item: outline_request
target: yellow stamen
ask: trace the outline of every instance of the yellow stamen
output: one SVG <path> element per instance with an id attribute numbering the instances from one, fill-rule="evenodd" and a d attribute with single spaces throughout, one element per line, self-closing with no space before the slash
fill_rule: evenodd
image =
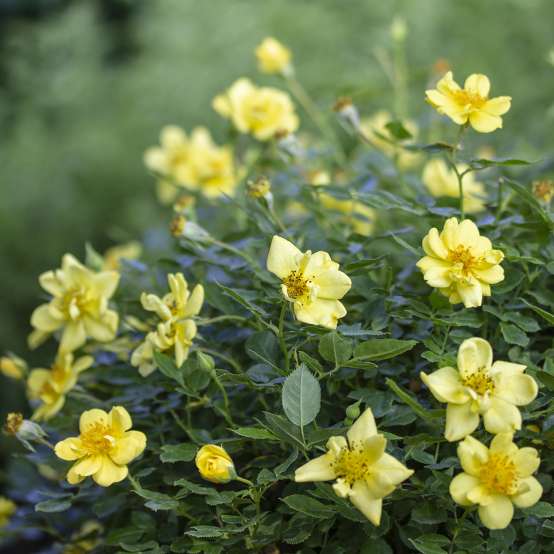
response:
<path id="1" fill-rule="evenodd" d="M 295 299 L 303 296 L 308 293 L 308 288 L 309 280 L 305 279 L 303 275 L 295 270 L 294 270 L 283 280 L 283 284 L 287 287 L 287 293 L 289 297 Z"/>
<path id="2" fill-rule="evenodd" d="M 468 105 L 472 109 L 481 109 L 488 100 L 477 93 L 470 92 L 465 90 L 460 90 L 455 92 L 454 93 L 454 100 L 459 104 Z"/>
<path id="3" fill-rule="evenodd" d="M 493 393 L 495 386 L 494 382 L 490 376 L 485 368 L 480 368 L 472 374 L 462 377 L 462 381 L 463 385 L 470 388 L 480 395 L 484 395 L 486 392 Z"/>
<path id="4" fill-rule="evenodd" d="M 518 488 L 518 480 L 516 467 L 514 462 L 506 454 L 491 453 L 487 462 L 480 468 L 479 476 L 482 484 L 487 489 L 489 493 L 493 493 L 507 495 L 512 495 L 516 493 Z"/>
<path id="5" fill-rule="evenodd" d="M 369 467 L 365 453 L 362 447 L 353 442 L 350 447 L 343 447 L 333 463 L 332 466 L 338 478 L 341 478 L 351 486 L 357 481 L 365 479 L 369 473 Z"/>
<path id="6" fill-rule="evenodd" d="M 111 428 L 99 422 L 89 425 L 85 432 L 80 435 L 82 446 L 89 454 L 100 454 L 105 453 L 111 449 L 115 441 L 114 436 L 113 438 Z"/>

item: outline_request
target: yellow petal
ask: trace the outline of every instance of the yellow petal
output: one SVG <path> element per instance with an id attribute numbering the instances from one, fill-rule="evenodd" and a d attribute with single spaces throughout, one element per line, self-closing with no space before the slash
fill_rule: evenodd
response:
<path id="1" fill-rule="evenodd" d="M 95 473 L 99 470 L 102 465 L 102 455 L 89 455 L 91 456 L 86 456 L 80 459 L 77 463 L 73 465 L 72 470 L 78 475 L 85 476 L 89 476 Z"/>
<path id="2" fill-rule="evenodd" d="M 486 103 L 483 107 L 483 111 L 495 116 L 500 116 L 510 110 L 511 104 L 511 97 L 507 96 L 503 96 L 499 97 L 496 97 L 489 100 Z"/>
<path id="3" fill-rule="evenodd" d="M 493 357 L 492 349 L 489 343 L 483 339 L 474 337 L 466 340 L 459 347 L 457 358 L 458 367 L 462 375 L 467 376 L 471 375 L 477 371 L 484 369 L 487 370 L 491 368 Z"/>
<path id="4" fill-rule="evenodd" d="M 479 516 L 482 523 L 488 528 L 492 530 L 497 529 L 504 529 L 509 525 L 513 517 L 514 508 L 512 502 L 506 496 L 494 495 L 490 504 L 479 507 Z"/>
<path id="5" fill-rule="evenodd" d="M 500 116 L 492 115 L 482 110 L 470 113 L 469 120 L 471 125 L 476 131 L 484 133 L 489 133 L 494 131 L 499 128 L 502 128 L 502 120 Z"/>
<path id="6" fill-rule="evenodd" d="M 67 351 L 72 351 L 76 350 L 85 344 L 86 340 L 86 333 L 84 325 L 82 321 L 73 322 L 73 320 L 66 325 L 63 331 L 60 344 L 60 349 Z"/>
<path id="7" fill-rule="evenodd" d="M 519 374 L 514 373 L 505 375 L 503 373 L 493 372 L 495 376 L 495 385 L 496 389 L 495 396 L 511 404 L 518 406 L 523 406 L 529 404 L 537 397 L 538 391 L 538 386 L 534 378 L 529 375 Z M 496 364 L 494 364 L 493 369 L 495 368 Z"/>
<path id="8" fill-rule="evenodd" d="M 326 299 L 340 299 L 348 292 L 351 287 L 351 279 L 344 273 L 335 269 L 331 269 L 315 275 L 313 281 L 318 287 L 318 297 Z M 308 273 L 308 269 L 305 269 L 306 273 Z"/>
<path id="9" fill-rule="evenodd" d="M 453 478 L 449 487 L 449 491 L 454 501 L 461 506 L 469 506 L 473 503 L 467 498 L 468 493 L 477 487 L 480 483 L 479 479 L 475 476 L 464 473 L 460 473 Z"/>
<path id="10" fill-rule="evenodd" d="M 471 74 L 466 80 L 464 84 L 464 89 L 469 92 L 476 94 L 484 98 L 488 97 L 490 90 L 490 82 L 487 76 L 480 74 Z"/>
<path id="11" fill-rule="evenodd" d="M 31 325 L 37 329 L 41 330 L 41 331 L 50 333 L 58 329 L 63 323 L 63 321 L 53 316 L 49 304 L 43 304 L 34 310 L 31 317 Z"/>
<path id="12" fill-rule="evenodd" d="M 296 482 L 315 482 L 332 480 L 336 478 L 336 474 L 332 467 L 332 463 L 335 458 L 331 453 L 327 453 L 318 457 L 317 457 L 296 469 L 294 478 Z"/>
<path id="13" fill-rule="evenodd" d="M 80 458 L 84 455 L 80 438 L 76 437 L 71 437 L 57 443 L 55 446 L 55 453 L 59 458 L 63 460 L 70 461 L 76 460 Z"/>
<path id="14" fill-rule="evenodd" d="M 387 442 L 384 436 L 380 434 L 376 434 L 364 440 L 362 444 L 363 450 L 364 460 L 368 465 L 372 465 L 376 463 L 383 455 L 386 447 Z"/>
<path id="15" fill-rule="evenodd" d="M 59 279 L 54 271 L 49 271 L 44 273 L 39 276 L 39 282 L 42 288 L 52 295 L 55 296 L 61 296 L 63 293 L 63 286 Z"/>
<path id="16" fill-rule="evenodd" d="M 117 288 L 119 282 L 120 276 L 119 272 L 115 271 L 103 271 L 94 275 L 93 280 L 94 284 L 94 288 L 99 296 L 107 298 L 111 298 L 115 292 Z"/>
<path id="17" fill-rule="evenodd" d="M 377 434 L 377 430 L 371 408 L 367 408 L 358 418 L 353 424 L 347 432 L 348 441 L 351 446 L 355 443 L 361 444 L 371 437 L 375 436 Z"/>
<path id="18" fill-rule="evenodd" d="M 83 319 L 84 328 L 87 335 L 100 342 L 109 342 L 115 338 L 115 330 L 111 321 L 107 320 L 106 318 L 100 319 L 95 319 L 89 316 L 85 316 Z"/>
<path id="19" fill-rule="evenodd" d="M 79 483 L 83 481 L 86 477 L 75 472 L 74 470 L 74 466 L 72 466 L 69 470 L 67 474 L 67 480 L 70 484 L 74 485 Z"/>
<path id="20" fill-rule="evenodd" d="M 100 409 L 94 409 L 88 410 L 82 413 L 79 423 L 80 433 L 84 433 L 92 426 L 96 424 L 107 426 L 108 424 L 108 414 L 104 411 Z"/>
<path id="21" fill-rule="evenodd" d="M 335 329 L 339 319 L 346 315 L 346 310 L 341 302 L 337 300 L 330 300 L 317 298 L 309 302 L 303 304 L 296 302 L 294 304 L 294 310 L 296 318 L 300 321 L 305 323 L 322 326 L 331 329 Z"/>
<path id="22" fill-rule="evenodd" d="M 510 499 L 518 508 L 527 508 L 532 506 L 539 501 L 543 493 L 543 488 L 536 478 L 532 477 L 528 477 L 520 481 L 520 484 L 525 488 L 525 492 L 511 496 Z"/>
<path id="23" fill-rule="evenodd" d="M 472 411 L 471 406 L 472 402 L 470 401 L 463 404 L 447 404 L 446 415 L 445 438 L 450 442 L 458 441 L 471 434 L 479 425 L 479 414 Z"/>
<path id="24" fill-rule="evenodd" d="M 459 372 L 455 369 L 451 367 L 444 367 L 428 375 L 423 372 L 420 373 L 421 380 L 427 385 L 431 392 L 439 402 L 460 404 L 466 402 L 470 399 L 465 390 L 461 382 Z"/>
<path id="25" fill-rule="evenodd" d="M 160 142 L 163 147 L 167 149 L 170 149 L 178 147 L 187 143 L 187 138 L 186 134 L 180 127 L 173 125 L 168 125 L 163 127 L 160 133 Z"/>
<path id="26" fill-rule="evenodd" d="M 474 476 L 479 476 L 482 465 L 487 462 L 489 455 L 487 447 L 479 441 L 471 436 L 468 436 L 458 445 L 457 452 L 463 470 L 468 474 Z"/>
<path id="27" fill-rule="evenodd" d="M 438 231 L 436 228 L 432 228 L 423 240 L 422 245 L 425 252 L 429 255 L 437 258 L 446 259 L 448 255 L 448 251 L 440 236 Z"/>
<path id="28" fill-rule="evenodd" d="M 457 283 L 456 290 L 463 303 L 466 308 L 478 307 L 482 305 L 483 293 L 483 289 L 481 283 L 475 279 L 467 284 Z"/>
<path id="29" fill-rule="evenodd" d="M 493 434 L 504 433 L 509 433 L 521 429 L 522 421 L 521 414 L 518 408 L 512 404 L 495 396 L 491 400 L 489 409 L 487 409 L 483 415 L 484 426 L 487 431 Z"/>
<path id="30" fill-rule="evenodd" d="M 128 474 L 128 470 L 127 466 L 121 466 L 117 465 L 107 456 L 102 456 L 101 461 L 101 465 L 97 472 L 92 475 L 93 480 L 99 485 L 105 487 L 110 486 L 114 483 L 124 480 Z"/>
<path id="31" fill-rule="evenodd" d="M 376 526 L 380 524 L 382 509 L 382 500 L 373 498 L 366 484 L 362 481 L 358 481 L 354 483 L 349 495 L 349 498 L 353 505 L 372 523 Z"/>
<path id="32" fill-rule="evenodd" d="M 380 459 L 372 466 L 372 471 L 378 473 L 382 472 L 387 478 L 390 483 L 395 486 L 399 484 L 410 477 L 414 472 L 406 467 L 402 463 L 392 456 L 386 453 L 384 453 Z"/>
<path id="33" fill-rule="evenodd" d="M 513 458 L 519 476 L 525 478 L 530 476 L 539 468 L 541 461 L 537 451 L 535 448 L 527 447 L 520 448 Z"/>
<path id="34" fill-rule="evenodd" d="M 125 434 L 123 438 L 117 439 L 115 446 L 110 451 L 110 457 L 117 465 L 125 465 L 129 463 L 144 451 L 146 444 L 146 437 L 143 432 L 135 431 L 130 431 Z"/>
<path id="35" fill-rule="evenodd" d="M 194 288 L 187 302 L 185 312 L 182 317 L 189 317 L 197 315 L 200 311 L 204 301 L 204 290 L 203 285 L 197 284 Z"/>
<path id="36" fill-rule="evenodd" d="M 489 447 L 490 452 L 495 453 L 503 454 L 508 456 L 512 458 L 516 456 L 518 451 L 517 446 L 513 442 L 513 433 L 507 432 L 509 433 L 500 433 L 495 436 L 492 440 Z"/>
<path id="37" fill-rule="evenodd" d="M 115 433 L 121 433 L 128 430 L 132 428 L 132 420 L 129 414 L 125 408 L 121 406 L 114 406 L 110 411 L 108 415 L 108 425 L 113 428 Z"/>
<path id="38" fill-rule="evenodd" d="M 267 269 L 282 279 L 288 276 L 294 270 L 298 270 L 298 264 L 302 256 L 301 251 L 289 241 L 275 234 L 272 240 L 267 260 Z"/>

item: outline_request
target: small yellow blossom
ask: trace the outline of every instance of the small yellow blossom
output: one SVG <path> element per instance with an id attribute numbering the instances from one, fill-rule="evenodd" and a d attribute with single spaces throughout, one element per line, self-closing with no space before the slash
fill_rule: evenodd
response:
<path id="1" fill-rule="evenodd" d="M 514 444 L 512 433 L 502 433 L 494 436 L 489 448 L 471 436 L 466 437 L 458 446 L 458 454 L 463 472 L 455 476 L 450 485 L 450 493 L 455 502 L 463 506 L 479 505 L 478 511 L 481 522 L 489 529 L 504 529 L 510 524 L 514 513 L 514 507 L 527 508 L 538 502 L 543 493 L 542 485 L 531 475 L 539 468 L 540 460 L 537 450 L 529 447 L 519 448 Z"/>
<path id="2" fill-rule="evenodd" d="M 201 447 L 197 453 L 195 459 L 196 466 L 199 471 L 202 478 L 211 482 L 221 484 L 227 483 L 236 477 L 236 473 L 233 461 L 224 448 L 212 444 L 208 444 Z"/>
<path id="3" fill-rule="evenodd" d="M 472 338 L 464 341 L 458 351 L 457 369 L 450 367 L 445 367 L 428 375 L 422 372 L 420 376 L 437 400 L 447 403 L 445 438 L 449 441 L 457 441 L 472 433 L 478 426 L 482 414 L 485 428 L 490 433 L 512 432 L 521 429 L 522 419 L 518 406 L 527 405 L 536 398 L 538 391 L 537 382 L 530 376 L 524 374 L 525 365 L 501 361 L 493 362 L 493 354 L 491 346 L 486 340 L 479 338 Z"/>
<path id="4" fill-rule="evenodd" d="M 309 251 L 303 253 L 290 242 L 277 235 L 273 237 L 267 260 L 267 269 L 282 280 L 281 289 L 284 297 L 293 304 L 295 315 L 299 321 L 334 329 L 337 325 L 338 320 L 346 315 L 346 310 L 340 300 L 348 291 L 351 287 L 351 281 L 349 277 L 339 270 L 339 264 L 333 261 L 327 252 L 320 251 L 313 254 Z"/>
<path id="5" fill-rule="evenodd" d="M 93 409 L 83 412 L 80 418 L 80 435 L 62 440 L 55 445 L 55 454 L 63 460 L 75 462 L 67 474 L 67 479 L 70 484 L 78 484 L 90 475 L 98 485 L 106 487 L 123 480 L 128 476 L 128 470 L 127 465 L 142 453 L 146 445 L 146 437 L 142 432 L 131 430 L 132 420 L 125 408 L 116 405 L 109 413 L 99 409 Z"/>
<path id="6" fill-rule="evenodd" d="M 67 393 L 73 389 L 77 382 L 79 374 L 90 367 L 94 361 L 91 356 L 83 356 L 75 359 L 73 353 L 59 351 L 54 363 L 50 369 L 34 369 L 30 372 L 27 382 L 28 395 L 31 400 L 39 400 L 40 404 L 33 414 L 33 420 L 44 421 L 50 419 L 60 411 L 64 405 Z"/>
<path id="7" fill-rule="evenodd" d="M 443 295 L 447 296 L 452 304 L 463 303 L 466 308 L 482 306 L 483 296 L 491 296 L 491 285 L 501 282 L 504 278 L 504 271 L 500 264 L 504 257 L 502 251 L 493 249 L 490 240 L 481 236 L 477 227 L 473 222 L 467 219 L 459 223 L 456 218 L 450 218 L 445 223 L 443 230 L 440 234 L 436 228 L 432 228 L 423 240 L 422 245 L 426 255 L 418 261 L 417 266 L 422 271 L 427 284 L 438 289 Z"/>
<path id="8" fill-rule="evenodd" d="M 118 314 L 107 306 L 117 287 L 119 280 L 119 273 L 115 271 L 92 272 L 69 253 L 63 256 L 61 269 L 46 272 L 39 276 L 40 286 L 53 296 L 49 303 L 39 306 L 32 314 L 31 323 L 35 330 L 29 337 L 29 344 L 33 348 L 42 343 L 50 334 L 62 328 L 60 350 L 73 351 L 84 345 L 88 336 L 100 342 L 109 342 L 115 338 L 118 325 Z"/>
<path id="9" fill-rule="evenodd" d="M 8 524 L 11 517 L 16 511 L 16 506 L 14 502 L 4 496 L 0 496 L 0 529 L 4 527 Z"/>
<path id="10" fill-rule="evenodd" d="M 247 181 L 247 194 L 252 198 L 264 198 L 268 197 L 271 193 L 271 182 L 265 177 L 259 177 L 258 179 L 251 181 Z"/>
<path id="11" fill-rule="evenodd" d="M 353 424 L 347 432 L 347 438 L 340 436 L 331 437 L 327 443 L 327 453 L 308 462 L 295 471 L 295 482 L 315 482 L 336 480 L 333 489 L 338 496 L 349 499 L 375 526 L 380 524 L 382 508 L 382 499 L 392 493 L 397 486 L 412 475 L 413 471 L 407 468 L 393 457 L 385 452 L 386 440 L 382 434 L 378 434 L 372 412 L 369 407 Z"/>
<path id="12" fill-rule="evenodd" d="M 13 354 L 9 353 L 9 354 L 0 358 L 0 370 L 4 376 L 14 379 L 18 380 L 22 379 L 26 376 L 28 369 L 27 363 L 24 360 Z"/>
<path id="13" fill-rule="evenodd" d="M 234 82 L 228 90 L 213 100 L 213 108 L 222 116 L 231 120 L 235 127 L 242 133 L 249 133 L 259 140 L 264 141 L 273 138 L 279 132 L 293 133 L 298 128 L 299 122 L 290 97 L 287 93 L 271 87 L 257 87 L 249 80 L 244 77 Z"/>
<path id="14" fill-rule="evenodd" d="M 532 191 L 534 196 L 538 199 L 548 205 L 554 196 L 554 181 L 547 179 L 539 180 L 533 182 L 532 187 Z"/>
<path id="15" fill-rule="evenodd" d="M 393 139 L 386 125 L 395 119 L 391 113 L 385 110 L 380 110 L 369 117 L 362 120 L 361 125 L 361 130 L 369 142 L 388 157 L 392 159 L 396 158 L 396 162 L 400 168 L 405 169 L 412 168 L 420 163 L 421 155 L 398 146 L 382 137 Z M 419 131 L 417 124 L 412 119 L 402 120 L 402 125 L 413 136 L 408 140 L 402 141 L 402 145 L 411 145 L 417 138 Z"/>
<path id="16" fill-rule="evenodd" d="M 510 110 L 511 103 L 511 97 L 505 96 L 489 98 L 490 84 L 489 78 L 481 74 L 472 74 L 466 79 L 463 90 L 454 80 L 452 72 L 448 71 L 438 83 L 436 89 L 426 91 L 427 100 L 439 113 L 447 116 L 457 124 L 464 125 L 468 122 L 477 132 L 488 133 L 502 127 L 502 120 L 501 116 Z"/>
<path id="17" fill-rule="evenodd" d="M 273 74 L 277 73 L 284 74 L 290 72 L 291 68 L 290 64 L 291 58 L 291 52 L 285 46 L 275 39 L 271 37 L 267 37 L 262 42 L 255 50 L 255 54 L 258 61 L 260 71 L 264 73 Z"/>
<path id="18" fill-rule="evenodd" d="M 422 176 L 422 180 L 429 192 L 436 197 L 444 197 L 459 198 L 459 186 L 457 176 L 453 169 L 449 168 L 443 160 L 438 157 L 429 161 L 424 167 Z M 470 172 L 465 175 L 463 179 L 464 207 L 466 213 L 474 213 L 479 212 L 485 209 L 485 202 L 484 204 L 485 192 L 484 185 L 475 179 L 474 174 Z M 459 173 L 463 173 L 468 166 L 464 164 L 457 164 L 457 169 Z"/>
<path id="19" fill-rule="evenodd" d="M 102 270 L 105 271 L 109 270 L 118 271 L 121 269 L 121 260 L 136 260 L 142 255 L 142 246 L 140 242 L 134 241 L 130 242 L 114 246 L 105 251 L 103 257 L 103 265 Z"/>

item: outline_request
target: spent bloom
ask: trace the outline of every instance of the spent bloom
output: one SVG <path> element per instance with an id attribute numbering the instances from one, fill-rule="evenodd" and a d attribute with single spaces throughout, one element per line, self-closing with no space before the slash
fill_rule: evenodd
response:
<path id="1" fill-rule="evenodd" d="M 541 497 L 543 490 L 541 485 L 532 474 L 538 469 L 540 462 L 537 450 L 530 447 L 518 448 L 514 443 L 512 433 L 500 433 L 493 438 L 489 448 L 471 436 L 466 437 L 458 446 L 458 454 L 463 472 L 455 476 L 450 485 L 450 493 L 455 502 L 463 506 L 479 505 L 478 511 L 481 522 L 489 529 L 504 529 L 510 524 L 514 513 L 514 507 L 525 508 L 533 506 Z"/>
<path id="2" fill-rule="evenodd" d="M 249 133 L 259 140 L 263 141 L 271 139 L 278 133 L 293 133 L 298 128 L 299 122 L 291 98 L 286 92 L 270 87 L 257 87 L 249 80 L 244 77 L 234 82 L 228 90 L 213 99 L 213 108 L 222 116 L 231 120 L 234 126 L 242 133 Z"/>
<path id="3" fill-rule="evenodd" d="M 83 356 L 76 359 L 71 352 L 59 351 L 53 364 L 50 369 L 39 368 L 31 371 L 27 380 L 27 391 L 30 399 L 39 401 L 39 405 L 33 414 L 33 419 L 40 421 L 49 420 L 61 410 L 65 403 L 67 393 L 73 389 L 77 382 L 80 373 L 90 367 L 94 361 L 91 356 Z"/>
<path id="4" fill-rule="evenodd" d="M 227 483 L 236 477 L 236 473 L 233 461 L 225 449 L 219 446 L 211 444 L 208 444 L 201 447 L 196 454 L 195 461 L 196 466 L 199 471 L 202 478 L 211 482 L 221 484 Z"/>
<path id="5" fill-rule="evenodd" d="M 454 80 L 452 72 L 448 71 L 438 83 L 436 89 L 426 91 L 427 100 L 439 113 L 447 116 L 457 124 L 464 125 L 469 123 L 477 132 L 488 133 L 502 127 L 502 120 L 501 116 L 509 110 L 511 105 L 511 97 L 505 96 L 489 98 L 490 84 L 489 78 L 481 74 L 472 74 L 466 80 L 462 89 Z"/>
<path id="6" fill-rule="evenodd" d="M 22 414 L 17 412 L 8 413 L 3 429 L 5 434 L 14 436 L 29 450 L 34 452 L 34 449 L 30 442 L 36 442 L 44 444 L 48 444 L 45 439 L 47 434 L 40 425 L 32 421 L 23 418 Z"/>
<path id="7" fill-rule="evenodd" d="M 433 158 L 423 168 L 422 180 L 428 191 L 435 197 L 444 197 L 459 198 L 459 188 L 458 179 L 454 170 L 448 167 L 444 160 L 437 158 Z M 464 208 L 467 213 L 475 213 L 484 210 L 485 206 L 484 201 L 485 193 L 484 184 L 474 178 L 474 174 L 470 172 L 463 177 Z M 457 169 L 459 173 L 463 172 L 469 167 L 464 164 L 457 164 Z"/>
<path id="8" fill-rule="evenodd" d="M 532 183 L 532 190 L 533 194 L 537 199 L 548 205 L 554 196 L 554 181 L 547 179 L 542 180 L 537 180 Z"/>
<path id="9" fill-rule="evenodd" d="M 14 502 L 4 496 L 0 496 L 0 529 L 4 527 L 8 524 L 11 517 L 16 511 L 16 506 Z"/>
<path id="10" fill-rule="evenodd" d="M 348 291 L 351 287 L 351 281 L 349 277 L 339 270 L 339 264 L 333 261 L 327 252 L 320 251 L 313 254 L 309 251 L 303 253 L 290 242 L 282 237 L 275 235 L 272 240 L 267 260 L 267 269 L 282 280 L 281 289 L 284 297 L 293 304 L 294 312 L 299 321 L 334 329 L 337 325 L 338 320 L 346 315 L 346 310 L 340 300 Z"/>
<path id="11" fill-rule="evenodd" d="M 256 48 L 255 53 L 259 66 L 259 70 L 264 73 L 273 74 L 286 74 L 292 72 L 291 61 L 291 51 L 273 37 L 267 37 Z"/>
<path id="12" fill-rule="evenodd" d="M 140 431 L 131 430 L 132 420 L 125 408 L 117 406 L 111 409 L 109 413 L 99 409 L 93 409 L 83 412 L 80 418 L 80 435 L 62 440 L 55 445 L 55 454 L 63 460 L 75 462 L 68 472 L 67 479 L 70 484 L 78 484 L 90 475 L 97 484 L 107 487 L 126 478 L 128 474 L 127 465 L 142 453 L 146 445 L 146 436 Z"/>
<path id="13" fill-rule="evenodd" d="M 483 296 L 491 296 L 491 286 L 504 280 L 504 271 L 500 264 L 504 257 L 502 252 L 493 248 L 489 239 L 480 235 L 479 230 L 473 222 L 466 219 L 459 223 L 456 218 L 450 218 L 445 222 L 443 230 L 440 234 L 436 228 L 432 228 L 423 240 L 422 245 L 426 255 L 417 262 L 427 284 L 438 289 L 443 295 L 447 296 L 452 304 L 463 303 L 466 308 L 482 306 Z"/>
<path id="14" fill-rule="evenodd" d="M 35 330 L 29 337 L 30 346 L 35 347 L 42 343 L 50 334 L 61 329 L 60 349 L 64 351 L 73 351 L 84 345 L 88 336 L 100 342 L 108 342 L 115 338 L 118 325 L 118 313 L 108 308 L 108 303 L 118 286 L 119 273 L 115 271 L 106 271 L 94 272 L 83 265 L 69 253 L 62 257 L 62 268 L 44 273 L 38 277 L 41 287 L 53 296 L 50 302 L 37 307 L 31 316 L 31 323 Z"/>
<path id="15" fill-rule="evenodd" d="M 348 430 L 346 438 L 341 436 L 331 437 L 326 444 L 328 452 L 308 462 L 295 471 L 295 482 L 315 482 L 336 480 L 333 489 L 338 496 L 349 499 L 374 525 L 379 525 L 382 511 L 382 499 L 392 493 L 399 484 L 411 476 L 413 472 L 389 454 L 385 453 L 386 441 L 385 437 L 377 432 L 372 410 L 368 407 Z"/>
<path id="16" fill-rule="evenodd" d="M 493 354 L 491 346 L 486 340 L 479 338 L 470 338 L 463 342 L 458 351 L 457 363 L 458 368 L 444 367 L 428 375 L 422 372 L 421 378 L 438 401 L 447 403 L 445 438 L 449 441 L 457 441 L 472 433 L 478 427 L 481 414 L 485 428 L 489 433 L 496 434 L 504 432 L 512 432 L 521 429 L 522 419 L 518 406 L 527 405 L 536 398 L 538 391 L 537 383 L 531 376 L 524 374 L 526 366 L 504 361 L 493 361 Z"/>
<path id="17" fill-rule="evenodd" d="M 0 358 L 0 370 L 3 375 L 10 378 L 19 380 L 24 378 L 26 376 L 28 369 L 27 363 L 21 358 L 9 352 L 7 355 Z"/>

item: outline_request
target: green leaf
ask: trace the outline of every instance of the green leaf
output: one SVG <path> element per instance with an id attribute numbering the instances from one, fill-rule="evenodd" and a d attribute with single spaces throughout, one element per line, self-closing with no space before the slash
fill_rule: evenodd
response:
<path id="1" fill-rule="evenodd" d="M 509 166 L 518 166 L 529 165 L 532 163 L 524 160 L 518 159 L 513 159 L 493 160 L 481 158 L 482 159 L 470 160 L 469 165 L 472 169 L 477 170 L 484 169 L 489 167 L 493 167 L 500 166 L 498 167 Z"/>
<path id="2" fill-rule="evenodd" d="M 40 502 L 35 505 L 35 511 L 40 512 L 52 513 L 61 512 L 65 511 L 70 508 L 72 504 L 70 499 L 66 498 L 54 498 Z"/>
<path id="3" fill-rule="evenodd" d="M 325 372 L 320 362 L 316 359 L 309 355 L 305 352 L 299 350 L 298 354 L 301 362 L 305 364 L 310 369 L 316 373 L 316 374 L 321 375 Z"/>
<path id="4" fill-rule="evenodd" d="M 224 529 L 215 526 L 202 525 L 194 526 L 183 533 L 192 537 L 199 538 L 215 538 L 222 537 L 225 533 Z"/>
<path id="5" fill-rule="evenodd" d="M 425 554 L 446 554 L 447 551 L 442 548 L 441 546 L 449 545 L 450 541 L 446 536 L 435 534 L 426 534 L 414 539 L 409 539 L 418 552 Z"/>
<path id="6" fill-rule="evenodd" d="M 394 120 L 396 121 L 391 121 L 386 124 L 385 127 L 395 139 L 400 140 L 404 140 L 408 139 L 413 138 L 412 134 L 404 127 L 401 121 Z"/>
<path id="7" fill-rule="evenodd" d="M 193 460 L 199 447 L 191 443 L 180 443 L 182 444 L 170 445 L 165 445 L 161 447 L 161 452 L 160 458 L 163 463 L 174 463 L 183 461 L 186 462 Z"/>
<path id="8" fill-rule="evenodd" d="M 162 373 L 166 376 L 176 381 L 183 386 L 183 375 L 179 368 L 177 368 L 172 358 L 158 351 L 154 351 L 154 360 L 157 366 Z"/>
<path id="9" fill-rule="evenodd" d="M 304 450 L 305 446 L 297 426 L 295 426 L 282 416 L 268 412 L 264 412 L 264 416 L 271 431 L 282 440 L 295 447 Z"/>
<path id="10" fill-rule="evenodd" d="M 541 501 L 531 507 L 524 509 L 523 512 L 526 515 L 532 516 L 543 519 L 546 518 L 554 517 L 554 506 L 547 502 Z"/>
<path id="11" fill-rule="evenodd" d="M 529 344 L 529 339 L 525 333 L 515 325 L 508 323 L 502 322 L 500 324 L 500 328 L 505 341 L 511 344 L 515 344 L 520 346 L 525 347 Z"/>
<path id="12" fill-rule="evenodd" d="M 334 516 L 335 514 L 333 507 L 326 505 L 309 496 L 297 494 L 293 494 L 282 499 L 284 503 L 292 509 L 313 518 L 322 519 L 326 519 Z"/>
<path id="13" fill-rule="evenodd" d="M 422 150 L 430 154 L 433 154 L 447 152 L 452 152 L 456 150 L 456 146 L 448 143 L 442 142 L 437 142 L 428 145 L 420 146 L 408 147 L 411 149 Z"/>
<path id="14" fill-rule="evenodd" d="M 535 213 L 550 227 L 552 227 L 552 222 L 538 201 L 528 189 L 528 188 L 514 181 L 508 179 L 504 179 L 504 183 L 508 185 L 511 189 L 515 191 L 524 202 L 528 204 Z"/>
<path id="15" fill-rule="evenodd" d="M 240 427 L 236 429 L 232 429 L 232 432 L 240 436 L 251 439 L 256 440 L 279 440 L 276 436 L 265 428 L 257 427 Z"/>
<path id="16" fill-rule="evenodd" d="M 551 313 L 537 306 L 532 304 L 526 300 L 522 299 L 523 302 L 536 313 L 541 316 L 544 320 L 548 322 L 549 324 L 554 325 L 554 314 Z"/>
<path id="17" fill-rule="evenodd" d="M 359 344 L 354 351 L 355 358 L 363 359 L 365 361 L 385 360 L 399 355 L 412 349 L 417 343 L 417 341 L 411 340 L 387 339 L 370 339 Z"/>
<path id="18" fill-rule="evenodd" d="M 430 420 L 435 418 L 435 414 L 429 411 L 424 408 L 409 394 L 403 389 L 395 382 L 391 379 L 386 379 L 386 383 L 389 388 L 406 404 L 420 417 L 426 420 Z"/>
<path id="19" fill-rule="evenodd" d="M 282 403 L 284 411 L 290 421 L 296 425 L 303 427 L 313 421 L 319 412 L 321 404 L 321 393 L 319 383 L 306 367 L 303 363 L 288 376 L 283 385 L 282 392 Z"/>
<path id="20" fill-rule="evenodd" d="M 350 359 L 353 348 L 352 341 L 343 337 L 335 331 L 333 331 L 321 337 L 319 343 L 319 352 L 324 360 L 340 365 Z"/>

